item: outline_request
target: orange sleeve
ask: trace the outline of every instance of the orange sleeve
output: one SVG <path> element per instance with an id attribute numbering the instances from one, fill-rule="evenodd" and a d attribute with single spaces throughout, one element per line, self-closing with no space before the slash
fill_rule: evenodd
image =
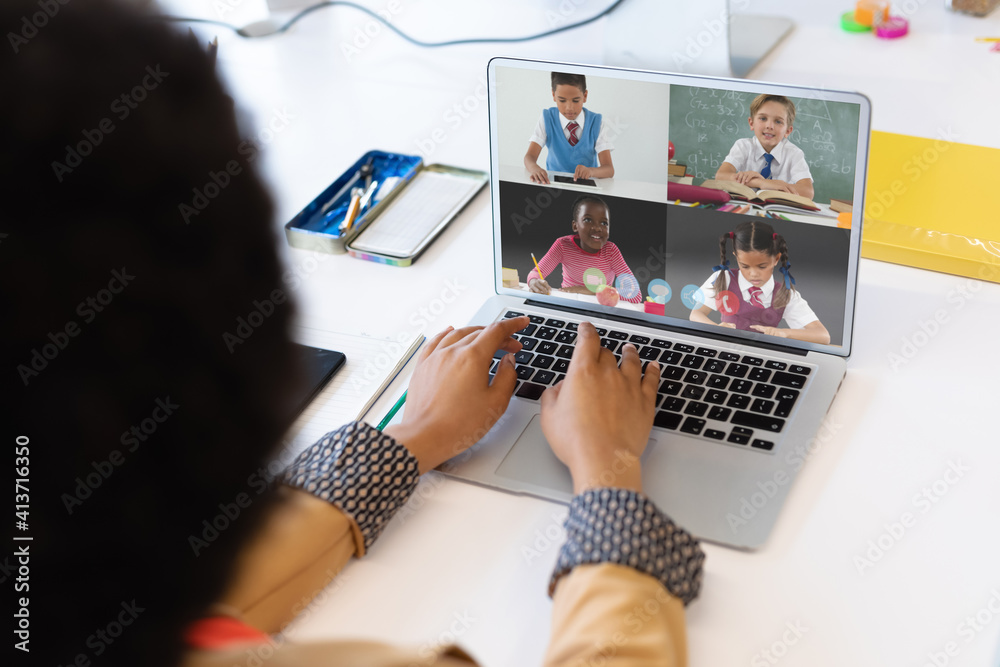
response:
<path id="1" fill-rule="evenodd" d="M 261 529 L 239 556 L 232 581 L 219 603 L 239 611 L 250 625 L 266 632 L 277 632 L 295 618 L 315 596 L 325 588 L 355 554 L 362 555 L 364 550 L 359 528 L 350 518 L 330 503 L 299 489 L 280 486 L 275 491 L 283 497 Z"/>
<path id="2" fill-rule="evenodd" d="M 567 667 L 585 664 L 599 664 L 611 667 L 680 667 L 688 665 L 684 606 L 680 599 L 671 595 L 657 579 L 626 566 L 605 563 L 579 566 L 560 579 L 554 594 L 551 639 L 543 664 L 547 667 Z"/>

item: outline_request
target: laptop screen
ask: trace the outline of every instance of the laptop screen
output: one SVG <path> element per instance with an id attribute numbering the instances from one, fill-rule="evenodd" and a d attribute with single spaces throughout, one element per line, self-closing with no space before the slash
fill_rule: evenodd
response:
<path id="1" fill-rule="evenodd" d="M 846 355 L 850 354 L 871 104 L 860 94 L 756 82 L 494 58 L 489 67 L 494 244 L 497 292 L 631 319 Z"/>

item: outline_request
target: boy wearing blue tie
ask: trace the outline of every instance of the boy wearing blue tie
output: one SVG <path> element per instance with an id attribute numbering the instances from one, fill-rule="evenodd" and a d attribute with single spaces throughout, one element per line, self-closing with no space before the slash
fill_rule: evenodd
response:
<path id="1" fill-rule="evenodd" d="M 615 174 L 611 156 L 612 145 L 601 114 L 583 108 L 588 96 L 585 76 L 581 75 L 552 72 L 551 77 L 553 99 L 556 105 L 543 111 L 530 140 L 524 163 L 532 183 L 549 184 L 548 171 L 572 173 L 575 179 L 610 178 Z M 543 145 L 549 149 L 544 170 L 537 162 Z"/>
<path id="2" fill-rule="evenodd" d="M 718 180 L 735 181 L 756 189 L 777 190 L 799 195 L 812 199 L 815 193 L 809 167 L 802 150 L 787 140 L 792 131 L 795 115 L 795 105 L 785 96 L 761 94 L 751 102 L 749 124 L 754 136 L 737 140 L 714 177 Z"/>

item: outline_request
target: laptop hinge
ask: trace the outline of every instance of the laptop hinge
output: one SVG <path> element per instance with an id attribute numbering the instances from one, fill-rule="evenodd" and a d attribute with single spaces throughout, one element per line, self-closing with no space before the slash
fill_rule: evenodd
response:
<path id="1" fill-rule="evenodd" d="M 729 336 L 721 333 L 708 332 L 699 330 L 694 331 L 665 323 L 661 324 L 644 321 L 640 321 L 624 316 L 614 314 L 596 313 L 584 309 L 544 302 L 539 302 L 532 299 L 525 299 L 526 305 L 576 314 L 586 317 L 598 316 L 602 319 L 621 322 L 625 324 L 638 325 L 659 330 L 689 335 L 693 335 L 740 345 L 800 356 L 808 355 L 808 350 Z"/>

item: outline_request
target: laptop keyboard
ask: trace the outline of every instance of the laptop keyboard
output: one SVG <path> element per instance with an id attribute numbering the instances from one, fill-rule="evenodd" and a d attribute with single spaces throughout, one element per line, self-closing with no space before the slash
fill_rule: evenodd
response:
<path id="1" fill-rule="evenodd" d="M 620 362 L 623 345 L 628 341 L 636 347 L 645 370 L 649 361 L 658 361 L 661 369 L 654 426 L 716 441 L 766 452 L 772 451 L 808 380 L 813 367 L 768 358 L 757 354 L 744 354 L 705 345 L 696 345 L 596 326 L 602 346 L 612 351 Z M 529 313 L 530 324 L 514 335 L 524 346 L 515 356 L 518 380 L 514 396 L 528 400 L 538 400 L 546 388 L 565 378 L 576 340 L 578 323 Z M 489 369 L 491 377 L 505 352 L 497 351 Z M 503 318 L 519 317 L 525 313 L 507 310 Z"/>

